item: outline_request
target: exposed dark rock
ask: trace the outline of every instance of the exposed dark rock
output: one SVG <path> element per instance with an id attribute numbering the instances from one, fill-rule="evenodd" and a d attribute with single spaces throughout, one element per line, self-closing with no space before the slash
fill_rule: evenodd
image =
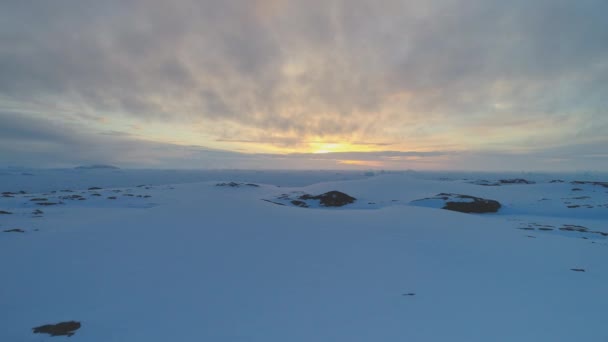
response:
<path id="1" fill-rule="evenodd" d="M 80 195 L 74 194 L 75 195 L 60 196 L 59 198 L 63 200 L 79 200 L 84 199 L 84 197 Z"/>
<path id="2" fill-rule="evenodd" d="M 277 202 L 271 201 L 272 200 L 262 199 L 264 201 L 278 205 L 283 206 L 285 206 L 285 204 Z"/>
<path id="3" fill-rule="evenodd" d="M 301 207 L 307 207 L 309 206 L 305 202 L 298 200 L 292 200 L 291 203 L 296 206 Z"/>
<path id="4" fill-rule="evenodd" d="M 216 186 L 227 187 L 240 187 L 244 186 L 255 187 L 259 187 L 259 185 L 251 183 L 241 183 L 233 182 L 230 182 L 226 183 L 217 183 Z"/>
<path id="5" fill-rule="evenodd" d="M 590 185 L 599 186 L 603 187 L 608 188 L 608 182 L 587 181 L 574 181 L 570 183 L 572 184 L 585 185 L 585 184 Z"/>
<path id="6" fill-rule="evenodd" d="M 586 272 L 585 269 L 577 268 L 573 268 L 570 270 L 577 272 Z"/>
<path id="7" fill-rule="evenodd" d="M 520 178 L 516 178 L 514 179 L 501 179 L 497 181 L 479 180 L 474 181 L 470 182 L 472 184 L 484 186 L 498 186 L 512 184 L 535 184 L 535 182 Z"/>
<path id="8" fill-rule="evenodd" d="M 33 333 L 40 334 L 38 333 L 48 334 L 51 336 L 66 336 L 70 337 L 74 334 L 76 330 L 80 329 L 82 323 L 74 321 L 69 321 L 67 322 L 63 322 L 56 324 L 48 324 L 33 328 Z"/>
<path id="9" fill-rule="evenodd" d="M 100 187 L 91 187 L 87 189 L 91 191 L 94 190 L 102 190 L 102 188 Z"/>
<path id="10" fill-rule="evenodd" d="M 433 200 L 441 200 L 445 202 L 442 209 L 467 213 L 493 213 L 498 211 L 501 207 L 501 205 L 498 201 L 487 199 L 466 195 L 447 193 L 441 193 L 433 197 L 412 201 L 412 203 Z"/>
<path id="11" fill-rule="evenodd" d="M 93 193 L 89 196 L 94 196 L 98 197 L 102 195 L 98 193 Z"/>
<path id="12" fill-rule="evenodd" d="M 596 234 L 600 235 L 604 237 L 608 237 L 608 233 L 600 231 L 592 231 L 587 228 L 587 227 L 576 225 L 563 225 L 563 227 L 559 228 L 560 231 L 577 232 L 581 233 Z"/>
<path id="13" fill-rule="evenodd" d="M 34 209 L 36 210 L 32 211 L 32 215 L 36 216 L 43 215 L 44 213 L 43 211 L 39 209 Z"/>
<path id="14" fill-rule="evenodd" d="M 405 293 L 403 294 L 401 295 L 403 296 L 415 296 L 415 293 Z"/>
<path id="15" fill-rule="evenodd" d="M 443 209 L 467 213 L 490 213 L 497 212 L 501 208 L 501 204 L 498 201 L 471 196 L 465 195 L 455 195 L 456 198 L 461 199 L 467 199 L 471 201 L 447 201 Z"/>
<path id="16" fill-rule="evenodd" d="M 486 180 L 478 180 L 470 182 L 472 184 L 484 186 L 498 186 L 502 185 L 498 182 L 493 182 Z"/>
<path id="17" fill-rule="evenodd" d="M 327 207 L 340 207 L 345 205 L 350 204 L 356 201 L 356 198 L 350 196 L 344 193 L 337 191 L 330 191 L 320 195 L 314 196 L 307 194 L 303 195 L 298 198 L 301 200 L 319 200 L 321 205 Z"/>
<path id="18" fill-rule="evenodd" d="M 13 213 L 12 212 L 0 210 L 0 214 L 8 215 Z"/>
<path id="19" fill-rule="evenodd" d="M 552 180 L 548 183 L 564 183 L 564 181 L 559 179 L 555 180 Z"/>
<path id="20" fill-rule="evenodd" d="M 51 202 L 38 202 L 35 204 L 42 206 L 50 206 L 62 204 L 63 203 Z"/>
<path id="21" fill-rule="evenodd" d="M 49 201 L 48 200 L 47 198 L 33 198 L 31 199 L 30 200 L 30 201 L 39 202 Z"/>
<path id="22" fill-rule="evenodd" d="M 114 200 L 118 198 L 114 196 L 109 196 L 111 197 L 107 197 L 107 199 Z"/>
<path id="23" fill-rule="evenodd" d="M 579 188 L 572 188 L 571 191 L 583 191 L 583 189 Z"/>
<path id="24" fill-rule="evenodd" d="M 514 179 L 503 179 L 499 180 L 499 183 L 504 184 L 535 184 L 535 182 L 524 179 L 518 178 Z"/>
<path id="25" fill-rule="evenodd" d="M 25 231 L 21 229 L 17 228 L 13 229 L 8 229 L 3 231 L 3 232 L 8 233 L 12 232 L 17 233 L 25 233 Z"/>

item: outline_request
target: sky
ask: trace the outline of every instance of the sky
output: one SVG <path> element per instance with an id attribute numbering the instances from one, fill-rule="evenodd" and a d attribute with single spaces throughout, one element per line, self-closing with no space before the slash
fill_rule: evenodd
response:
<path id="1" fill-rule="evenodd" d="M 392 169 L 522 171 L 608 171 L 608 3 L 604 0 L 197 0 L 64 0 L 42 1 L 4 0 L 0 5 L 0 166 L 67 167 L 85 164 L 111 164 L 123 167 L 163 168 L 318 169 Z"/>

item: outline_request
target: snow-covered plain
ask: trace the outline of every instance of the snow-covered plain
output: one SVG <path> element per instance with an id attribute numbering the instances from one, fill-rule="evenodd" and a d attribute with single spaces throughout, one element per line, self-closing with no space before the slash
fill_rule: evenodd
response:
<path id="1" fill-rule="evenodd" d="M 366 177 L 362 172 L 179 171 L 82 170 L 11 170 L 0 173 L 0 192 L 9 192 L 0 199 L 0 342 L 63 340 L 67 338 L 33 334 L 32 327 L 74 320 L 83 325 L 69 341 L 257 341 L 261 342 L 360 341 L 608 341 L 608 188 L 600 184 L 572 184 L 576 180 L 592 180 L 579 175 L 535 177 L 535 184 L 477 185 L 474 179 L 457 174 L 384 173 Z M 467 214 L 443 210 L 437 200 L 421 200 L 442 193 L 465 194 L 499 201 L 503 207 L 495 214 Z M 357 198 L 356 202 L 339 208 L 295 207 L 280 199 L 304 193 L 319 194 L 335 189 Z M 215 184 L 233 181 L 260 185 L 220 186 Z M 505 175 L 485 174 L 484 180 L 496 181 Z M 564 182 L 549 182 L 560 177 Z"/>

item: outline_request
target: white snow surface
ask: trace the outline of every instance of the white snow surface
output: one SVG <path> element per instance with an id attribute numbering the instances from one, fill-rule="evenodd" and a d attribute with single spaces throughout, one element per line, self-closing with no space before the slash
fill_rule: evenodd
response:
<path id="1" fill-rule="evenodd" d="M 318 172 L 218 171 L 203 174 L 121 170 L 34 170 L 31 176 L 12 171 L 0 174 L 0 192 L 27 191 L 0 198 L 0 219 L 0 342 L 61 341 L 69 338 L 32 334 L 32 327 L 74 320 L 83 324 L 68 341 L 78 342 L 231 341 L 263 342 L 498 341 L 608 341 L 608 238 L 608 188 L 599 185 L 560 183 L 517 184 L 491 187 L 471 184 L 469 180 L 396 172 L 366 176 L 355 173 Z M 441 193 L 454 193 L 496 200 L 504 206 L 496 214 L 467 214 L 416 205 L 410 202 Z M 336 189 L 358 199 L 355 203 L 337 208 L 304 208 L 267 202 L 286 194 L 319 194 Z M 252 182 L 261 186 L 217 187 L 217 182 Z M 567 230 L 568 226 L 585 227 L 583 231 Z M 46 207 L 37 203 L 60 203 Z M 3 232 L 18 228 L 25 232 Z"/>

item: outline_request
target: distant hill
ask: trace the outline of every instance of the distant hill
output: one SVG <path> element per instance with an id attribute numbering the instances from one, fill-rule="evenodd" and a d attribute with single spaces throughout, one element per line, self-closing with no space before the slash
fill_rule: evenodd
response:
<path id="1" fill-rule="evenodd" d="M 90 165 L 78 166 L 74 168 L 76 169 L 118 169 L 120 168 L 112 165 L 96 164 L 94 165 Z"/>

